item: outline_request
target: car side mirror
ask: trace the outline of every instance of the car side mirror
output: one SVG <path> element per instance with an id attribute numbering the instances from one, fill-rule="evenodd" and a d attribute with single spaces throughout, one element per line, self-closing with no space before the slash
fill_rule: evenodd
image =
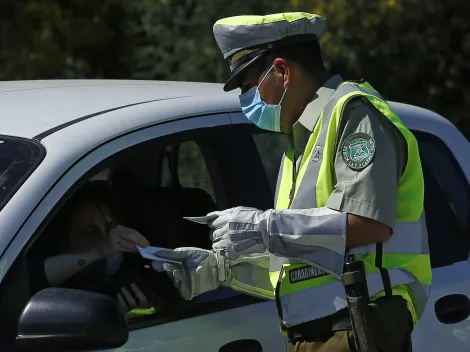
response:
<path id="1" fill-rule="evenodd" d="M 47 288 L 35 294 L 29 301 L 22 312 L 18 324 L 18 333 L 16 339 L 16 345 L 19 350 L 36 351 L 84 351 L 117 348 L 126 343 L 128 339 L 128 329 L 126 320 L 124 315 L 120 310 L 116 301 L 105 295 L 87 291 L 61 288 Z"/>

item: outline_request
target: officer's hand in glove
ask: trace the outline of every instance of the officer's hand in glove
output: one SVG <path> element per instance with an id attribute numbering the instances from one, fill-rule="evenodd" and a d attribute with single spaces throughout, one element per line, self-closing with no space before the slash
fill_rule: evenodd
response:
<path id="1" fill-rule="evenodd" d="M 266 223 L 269 213 L 253 208 L 241 207 L 237 207 L 221 211 L 212 212 L 206 216 L 215 216 L 217 218 L 208 224 L 212 231 L 211 239 L 213 243 L 213 247 L 214 251 L 218 252 L 223 256 L 229 259 L 233 259 L 254 254 L 261 254 L 266 252 L 266 248 L 265 244 L 268 240 Z"/>
<path id="2" fill-rule="evenodd" d="M 196 248 L 186 247 L 166 251 L 164 250 L 158 252 L 158 257 L 179 262 L 179 263 L 152 261 L 152 268 L 157 271 L 165 271 L 173 281 L 175 286 L 180 292 L 181 296 L 186 300 L 190 300 L 201 294 L 215 289 L 219 287 L 218 263 L 218 255 L 212 251 Z"/>

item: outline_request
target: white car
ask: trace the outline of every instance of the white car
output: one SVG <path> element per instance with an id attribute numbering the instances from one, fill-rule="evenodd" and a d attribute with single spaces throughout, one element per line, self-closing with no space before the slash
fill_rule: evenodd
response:
<path id="1" fill-rule="evenodd" d="M 136 192 L 164 189 L 173 194 L 183 215 L 202 215 L 211 208 L 221 209 L 241 205 L 265 209 L 273 207 L 273 195 L 280 159 L 287 142 L 282 135 L 263 131 L 251 125 L 241 113 L 236 92 L 224 93 L 220 84 L 139 81 L 61 80 L 0 82 L 0 351 L 16 350 L 19 342 L 28 350 L 65 338 L 41 326 L 49 318 L 48 328 L 68 317 L 67 312 L 75 303 L 54 306 L 54 316 L 45 309 L 35 312 L 36 322 L 16 328 L 24 307 L 32 310 L 28 258 L 34 254 L 49 222 L 71 194 L 92 176 L 106 168 L 111 168 L 112 181 Z M 470 347 L 470 144 L 450 122 L 433 112 L 410 105 L 391 103 L 407 126 L 414 132 L 419 142 L 426 183 L 425 206 L 433 271 L 433 286 L 426 310 L 413 335 L 414 351 L 467 351 Z M 130 320 L 128 341 L 115 351 L 217 351 L 234 341 L 241 341 L 238 350 L 288 351 L 288 343 L 279 330 L 279 321 L 274 302 L 260 300 L 225 288 L 202 296 L 198 303 L 183 311 L 159 313 Z M 72 334 L 67 337 L 79 347 L 98 350 L 118 344 L 98 345 Z M 193 242 L 208 246 L 205 230 L 195 231 Z M 164 233 L 160 236 L 178 236 L 180 233 Z M 73 326 L 60 324 L 70 333 Z"/>

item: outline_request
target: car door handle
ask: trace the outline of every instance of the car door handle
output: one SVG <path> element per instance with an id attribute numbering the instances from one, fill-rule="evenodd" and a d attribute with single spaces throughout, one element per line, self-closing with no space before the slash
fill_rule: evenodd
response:
<path id="1" fill-rule="evenodd" d="M 448 324 L 455 324 L 460 322 L 466 319 L 470 316 L 470 299 L 466 295 L 460 294 L 453 294 L 442 297 L 435 302 L 435 312 L 438 319 L 441 323 Z"/>
<path id="2" fill-rule="evenodd" d="M 243 339 L 239 340 L 233 341 L 223 346 L 219 349 L 219 352 L 236 352 L 240 351 L 247 352 L 261 352 L 263 351 L 261 343 L 259 341 L 252 339 Z"/>

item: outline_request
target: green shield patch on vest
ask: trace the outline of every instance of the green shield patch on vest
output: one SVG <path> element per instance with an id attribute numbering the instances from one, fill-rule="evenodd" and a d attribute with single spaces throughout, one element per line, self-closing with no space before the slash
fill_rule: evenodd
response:
<path id="1" fill-rule="evenodd" d="M 355 170 L 359 170 L 363 169 L 368 166 L 371 162 L 374 156 L 376 148 L 376 144 L 374 139 L 369 135 L 365 133 L 354 133 L 346 138 L 341 145 L 341 149 L 342 157 L 344 161 L 351 169 Z"/>

